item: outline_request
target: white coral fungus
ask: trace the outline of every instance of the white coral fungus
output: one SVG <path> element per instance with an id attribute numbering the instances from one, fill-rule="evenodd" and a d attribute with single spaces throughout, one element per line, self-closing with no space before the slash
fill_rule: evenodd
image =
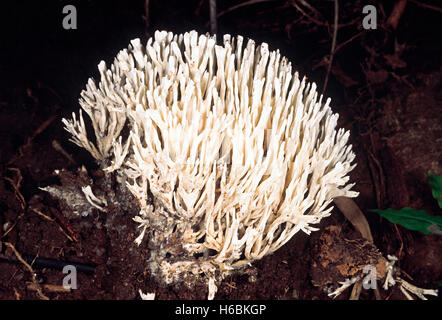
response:
<path id="1" fill-rule="evenodd" d="M 349 131 L 336 130 L 338 115 L 332 113 L 328 102 L 317 96 L 316 85 L 299 79 L 298 73 L 292 74 L 291 64 L 277 51 L 269 51 L 266 42 L 256 47 L 251 39 L 243 46 L 243 38 L 224 35 L 224 45 L 217 45 L 214 37 L 199 35 L 194 31 L 179 35 L 160 31 L 143 46 L 138 38 L 131 41 L 129 48 L 120 51 L 109 70 L 103 60 L 98 67 L 102 78 L 97 85 L 91 78 L 81 95 L 80 104 L 92 121 L 96 143 L 88 138 L 81 110 L 78 119 L 73 114 L 73 120 L 63 120 L 67 130 L 72 134 L 74 143 L 88 150 L 103 166 L 108 174 L 115 171 L 139 202 L 140 212 L 135 221 L 139 222 L 143 235 L 148 236 L 152 254 L 148 261 L 152 274 L 167 283 L 183 280 L 190 284 L 201 278 L 209 285 L 211 299 L 216 291 L 215 283 L 233 270 L 242 268 L 280 248 L 300 230 L 308 234 L 317 229 L 311 226 L 330 214 L 333 197 L 355 197 L 357 193 L 350 190 L 353 185 L 347 183 L 354 156 L 348 143 Z M 122 131 L 126 127 L 129 133 L 123 140 Z M 154 197 L 149 199 L 148 190 Z"/>

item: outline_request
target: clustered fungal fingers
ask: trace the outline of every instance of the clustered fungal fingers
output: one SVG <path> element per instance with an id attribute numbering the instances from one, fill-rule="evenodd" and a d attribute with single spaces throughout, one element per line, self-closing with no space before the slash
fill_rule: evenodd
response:
<path id="1" fill-rule="evenodd" d="M 80 110 L 79 115 L 79 120 L 77 120 L 74 112 L 72 115 L 72 120 L 63 119 L 63 121 L 65 128 L 72 136 L 69 140 L 90 152 L 93 157 L 98 160 L 103 160 L 103 156 L 91 141 L 89 141 L 82 113 L 82 110 Z"/>
<path id="2" fill-rule="evenodd" d="M 81 110 L 79 120 L 63 120 L 67 131 L 71 132 L 73 142 L 89 151 L 106 169 L 106 174 L 117 173 L 137 200 L 141 211 L 135 221 L 140 223 L 142 231 L 136 242 L 140 244 L 144 236 L 148 236 L 150 244 L 157 249 L 148 262 L 154 275 L 168 283 L 184 278 L 189 282 L 206 277 L 212 298 L 216 289 L 215 283 L 235 269 L 240 269 L 280 248 L 299 231 L 309 233 L 317 229 L 313 226 L 330 214 L 332 198 L 341 196 L 354 197 L 358 194 L 350 189 L 348 174 L 353 168 L 354 155 L 348 143 L 349 132 L 342 129 L 336 130 L 338 117 L 317 93 L 316 86 L 292 71 L 291 63 L 277 51 L 270 51 L 267 44 L 256 46 L 252 39 L 243 44 L 243 38 L 225 35 L 223 45 L 217 45 L 215 37 L 191 32 L 180 35 L 162 31 L 142 45 L 139 39 L 132 40 L 128 48 L 121 51 L 108 70 L 104 62 L 99 63 L 100 83 L 90 79 L 79 103 L 91 120 L 95 136 L 95 144 L 88 138 Z M 153 201 L 149 200 L 148 193 L 152 193 Z"/>
<path id="3" fill-rule="evenodd" d="M 414 300 L 414 299 L 409 293 L 409 292 L 415 294 L 419 299 L 424 300 L 428 300 L 428 298 L 424 296 L 427 295 L 438 296 L 438 290 L 436 289 L 425 289 L 417 287 L 400 278 L 397 278 L 397 281 L 400 282 L 400 289 L 407 298 L 409 300 Z"/>

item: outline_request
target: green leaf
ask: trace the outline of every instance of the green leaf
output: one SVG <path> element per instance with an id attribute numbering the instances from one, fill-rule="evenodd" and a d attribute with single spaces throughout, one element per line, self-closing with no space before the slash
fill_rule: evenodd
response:
<path id="1" fill-rule="evenodd" d="M 438 202 L 439 207 L 442 208 L 442 177 L 437 175 L 431 174 L 429 176 L 428 174 L 429 182 L 429 183 L 432 189 L 432 194 L 433 196 Z"/>
<path id="2" fill-rule="evenodd" d="M 383 210 L 376 209 L 370 211 L 376 212 L 389 221 L 393 223 L 401 225 L 408 229 L 412 230 L 419 231 L 425 234 L 439 234 L 442 229 L 442 217 L 430 215 L 427 211 L 423 210 L 415 210 L 411 208 L 406 207 L 399 210 L 395 210 L 390 208 Z"/>

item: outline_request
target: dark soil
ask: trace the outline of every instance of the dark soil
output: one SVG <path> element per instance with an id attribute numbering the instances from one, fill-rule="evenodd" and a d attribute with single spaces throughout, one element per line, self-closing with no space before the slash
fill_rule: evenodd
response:
<path id="1" fill-rule="evenodd" d="M 102 175 L 87 152 L 70 143 L 68 134 L 63 130 L 61 119 L 78 110 L 78 97 L 89 77 L 98 77 L 96 66 L 101 59 L 110 62 L 117 52 L 128 45 L 130 39 L 138 37 L 145 41 L 156 29 L 183 32 L 194 29 L 204 33 L 209 31 L 208 1 L 191 0 L 185 1 L 151 0 L 148 26 L 143 18 L 145 14 L 144 1 L 60 1 L 44 5 L 37 1 L 19 2 L 12 8 L 2 8 L 3 35 L 0 55 L 0 253 L 8 260 L 16 256 L 1 243 L 9 242 L 22 254 L 93 265 L 96 271 L 91 275 L 79 273 L 77 290 L 65 293 L 49 289 L 43 285 L 60 285 L 65 275 L 60 270 L 35 268 L 37 278 L 49 299 L 140 299 L 138 290 L 156 293 L 156 299 L 206 299 L 207 287 L 189 289 L 181 285 L 161 287 L 150 277 L 144 262 L 149 251 L 132 243 L 139 232 L 131 217 L 123 212 L 94 213 L 82 219 L 66 219 L 61 204 L 38 188 L 59 183 L 53 171 L 63 169 L 75 172 L 83 164 L 94 179 Z M 333 98 L 332 108 L 340 114 L 340 126 L 350 129 L 358 165 L 350 176 L 360 194 L 356 201 L 370 223 L 375 244 L 384 257 L 388 254 L 396 255 L 408 281 L 423 288 L 437 288 L 442 279 L 442 237 L 437 235 L 425 235 L 390 223 L 369 209 L 409 207 L 426 210 L 434 215 L 442 215 L 427 183 L 427 173 L 442 175 L 442 81 L 441 12 L 409 0 L 396 29 L 387 24 L 395 1 L 371 1 L 378 10 L 378 30 L 362 30 L 362 8 L 367 1 L 341 2 L 337 47 L 326 91 Z M 222 15 L 218 20 L 218 33 L 240 34 L 279 49 L 299 71 L 322 88 L 327 71 L 333 28 L 333 1 L 308 1 L 318 11 L 312 11 L 295 0 L 265 2 L 247 6 Z M 219 287 L 215 299 L 330 299 L 321 287 L 313 286 L 311 267 L 318 255 L 321 230 L 309 236 L 301 232 L 277 252 L 255 263 L 257 274 L 254 279 L 246 275 L 228 277 Z M 32 276 L 23 264 L 0 261 L 0 299 L 40 299 L 35 290 L 31 288 Z M 336 208 L 331 216 L 323 221 L 318 227 L 338 226 L 343 237 L 352 238 L 356 231 Z M 78 11 L 78 30 L 64 30 L 62 8 L 68 4 L 74 4 Z M 381 291 L 381 299 L 405 299 L 398 288 Z M 218 13 L 240 2 L 218 0 Z M 53 146 L 55 140 L 72 156 L 73 162 Z M 364 289 L 360 299 L 375 299 L 373 292 Z M 348 299 L 348 291 L 336 299 Z M 352 41 L 345 42 L 359 33 Z"/>

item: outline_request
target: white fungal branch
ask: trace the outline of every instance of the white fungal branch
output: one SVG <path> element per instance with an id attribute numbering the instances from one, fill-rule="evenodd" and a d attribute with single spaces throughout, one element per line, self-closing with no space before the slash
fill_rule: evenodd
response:
<path id="1" fill-rule="evenodd" d="M 396 282 L 393 276 L 394 274 L 395 269 L 394 268 L 394 264 L 398 261 L 397 257 L 391 255 L 387 255 L 388 260 L 386 263 L 386 269 L 387 271 L 384 284 L 383 286 L 384 290 L 387 290 L 390 286 L 394 286 L 396 283 Z"/>
<path id="2" fill-rule="evenodd" d="M 100 199 L 98 198 L 94 195 L 90 186 L 86 186 L 81 188 L 85 196 L 87 201 L 94 207 L 100 210 L 101 211 L 106 211 L 104 207 L 107 206 L 107 201 L 104 199 Z"/>
<path id="3" fill-rule="evenodd" d="M 334 291 L 328 294 L 328 296 L 332 297 L 334 299 L 340 295 L 344 291 L 360 280 L 360 277 L 358 276 L 354 277 L 350 278 L 352 279 L 347 279 L 344 281 L 338 283 L 342 286 L 339 287 Z"/>
<path id="4" fill-rule="evenodd" d="M 408 300 L 414 300 L 410 293 L 414 294 L 419 298 L 423 300 L 428 300 L 424 295 L 429 295 L 438 296 L 438 290 L 430 289 L 425 289 L 417 287 L 411 284 L 397 276 L 394 278 L 395 272 L 397 275 L 398 271 L 394 265 L 398 260 L 397 256 L 391 255 L 387 255 L 388 261 L 386 261 L 386 266 L 385 281 L 383 286 L 384 290 L 388 290 L 388 288 L 393 286 L 399 283 L 399 288 Z M 343 282 L 339 282 L 340 286 L 334 291 L 329 293 L 328 296 L 335 298 L 344 292 L 348 288 L 354 284 L 360 281 L 365 281 L 364 278 L 362 280 L 360 276 L 356 276 L 349 279 L 347 279 Z"/>
<path id="5" fill-rule="evenodd" d="M 96 139 L 96 145 L 88 139 L 81 111 L 79 120 L 63 120 L 75 143 L 90 151 L 95 158 L 102 161 L 108 173 L 115 171 L 126 177 L 127 186 L 139 202 L 140 214 L 135 220 L 141 224 L 142 232 L 136 243 L 141 243 L 143 236 L 149 234 L 151 243 L 156 243 L 159 252 L 151 262 L 164 279 L 177 279 L 179 273 L 204 274 L 214 296 L 215 277 L 217 281 L 234 269 L 240 268 L 277 250 L 299 231 L 309 233 L 317 229 L 312 226 L 330 214 L 332 198 L 343 196 L 354 197 L 358 194 L 351 190 L 353 184 L 348 184 L 348 174 L 353 168 L 354 154 L 348 144 L 349 132 L 337 128 L 338 115 L 331 113 L 330 100 L 318 95 L 315 84 L 308 83 L 292 71 L 291 64 L 277 51 L 270 51 L 266 43 L 256 46 L 251 39 L 243 46 L 243 37 L 224 36 L 224 45 L 216 45 L 216 38 L 191 32 L 179 35 L 160 31 L 143 46 L 139 39 L 131 40 L 130 48 L 120 51 L 109 70 L 103 61 L 99 66 L 101 78 L 98 85 L 91 79 L 82 93 L 81 106 L 91 119 Z M 154 207 L 149 207 L 147 194 L 150 190 L 154 198 Z M 128 139 L 120 136 L 124 125 L 129 129 Z M 217 272 L 207 271 L 206 265 L 217 266 Z M 166 240 L 169 249 L 159 245 Z M 172 257 L 166 260 L 165 249 Z M 194 256 L 203 253 L 203 257 Z"/>
<path id="6" fill-rule="evenodd" d="M 400 289 L 409 300 L 414 300 L 410 295 L 408 292 L 410 292 L 414 294 L 419 298 L 422 300 L 429 300 L 424 296 L 426 295 L 430 295 L 437 296 L 438 294 L 438 290 L 436 289 L 425 289 L 417 287 L 413 285 L 402 279 L 398 278 L 397 281 L 400 282 Z"/>
<path id="7" fill-rule="evenodd" d="M 140 288 L 139 290 L 139 294 L 141 299 L 144 300 L 153 300 L 155 299 L 155 295 L 157 294 L 153 293 L 143 293 Z"/>

